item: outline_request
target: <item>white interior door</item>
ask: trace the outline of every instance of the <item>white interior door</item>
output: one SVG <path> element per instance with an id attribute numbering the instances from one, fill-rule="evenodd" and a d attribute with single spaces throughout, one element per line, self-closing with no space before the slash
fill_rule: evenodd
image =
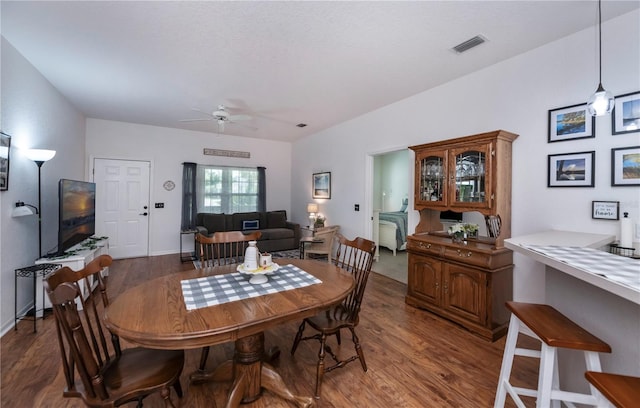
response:
<path id="1" fill-rule="evenodd" d="M 128 258 L 144 256 L 148 256 L 149 228 L 149 206 L 150 162 L 146 161 L 135 161 L 111 159 L 99 159 L 95 158 L 93 173 L 96 186 L 96 236 L 109 236 L 109 253 L 114 258 Z"/>

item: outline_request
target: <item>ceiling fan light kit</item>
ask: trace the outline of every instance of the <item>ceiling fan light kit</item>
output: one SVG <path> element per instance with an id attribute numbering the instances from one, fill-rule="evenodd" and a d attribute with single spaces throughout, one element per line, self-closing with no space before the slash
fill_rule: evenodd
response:
<path id="1" fill-rule="evenodd" d="M 609 91 L 605 90 L 602 84 L 602 60 L 601 19 L 602 21 L 601 12 L 601 0 L 598 0 L 598 28 L 599 40 L 598 44 L 599 54 L 599 84 L 594 94 L 589 99 L 587 103 L 588 112 L 593 116 L 600 116 L 612 113 L 614 105 L 614 95 Z"/>
<path id="2" fill-rule="evenodd" d="M 181 119 L 180 122 L 187 122 L 210 121 L 216 120 L 218 128 L 218 133 L 224 132 L 225 123 L 236 124 L 254 130 L 258 129 L 249 125 L 237 123 L 240 121 L 244 121 L 253 119 L 251 116 L 243 114 L 237 115 L 230 115 L 227 109 L 224 105 L 218 105 L 217 110 L 210 113 L 201 110 L 197 108 L 192 108 L 192 110 L 209 116 L 208 118 L 185 119 Z"/>

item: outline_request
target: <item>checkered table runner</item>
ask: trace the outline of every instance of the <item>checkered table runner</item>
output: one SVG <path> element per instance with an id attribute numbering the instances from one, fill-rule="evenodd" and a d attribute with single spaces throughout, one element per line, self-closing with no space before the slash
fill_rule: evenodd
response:
<path id="1" fill-rule="evenodd" d="M 193 310 L 239 300 L 308 286 L 322 282 L 321 280 L 293 265 L 289 264 L 285 266 L 280 266 L 278 270 L 272 274 L 268 275 L 268 282 L 263 284 L 255 285 L 248 283 L 251 276 L 237 272 L 228 274 L 211 276 L 181 281 L 183 295 L 187 310 Z"/>
<path id="2" fill-rule="evenodd" d="M 616 282 L 630 287 L 637 291 L 640 291 L 640 260 L 624 257 L 597 249 L 580 247 L 526 245 L 527 248 L 543 254 L 574 267 L 590 273 L 599 275 Z"/>

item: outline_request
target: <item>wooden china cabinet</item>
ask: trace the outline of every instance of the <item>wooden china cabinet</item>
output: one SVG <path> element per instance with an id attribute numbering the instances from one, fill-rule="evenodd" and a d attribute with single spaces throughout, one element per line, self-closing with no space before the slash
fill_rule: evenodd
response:
<path id="1" fill-rule="evenodd" d="M 509 315 L 503 303 L 512 299 L 512 252 L 504 247 L 504 239 L 510 237 L 511 221 L 511 144 L 519 135 L 500 130 L 409 147 L 415 152 L 415 209 L 420 212 L 420 219 L 414 235 L 408 236 L 408 288 L 405 303 L 430 311 L 461 325 L 481 337 L 493 341 L 506 334 Z M 495 236 L 468 238 L 465 242 L 457 243 L 444 231 L 439 214 L 448 210 L 462 213 L 475 211 L 490 219 L 493 224 L 499 223 L 500 228 L 491 230 Z"/>

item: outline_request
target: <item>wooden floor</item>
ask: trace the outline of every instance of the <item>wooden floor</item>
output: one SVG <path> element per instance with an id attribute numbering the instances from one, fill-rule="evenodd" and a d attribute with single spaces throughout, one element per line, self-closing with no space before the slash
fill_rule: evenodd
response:
<path id="1" fill-rule="evenodd" d="M 318 407 L 492 407 L 505 339 L 491 343 L 476 337 L 462 328 L 425 311 L 404 304 L 405 284 L 374 273 L 367 288 L 358 331 L 369 369 L 365 374 L 357 361 L 327 374 L 324 381 L 322 397 L 318 402 Z M 81 400 L 62 398 L 64 380 L 52 316 L 39 321 L 37 334 L 32 332 L 32 322 L 20 321 L 17 331 L 12 331 L 1 338 L 1 391 L 0 406 L 10 408 L 33 407 L 83 407 Z M 286 383 L 296 394 L 313 395 L 317 342 L 303 342 L 293 358 L 289 352 L 299 322 L 291 322 L 266 333 L 266 347 L 279 346 L 283 353 L 274 365 Z M 108 285 L 109 296 L 113 299 L 126 289 L 149 279 L 192 267 L 190 263 L 180 264 L 177 254 L 157 257 L 116 260 L 110 270 Z M 182 380 L 185 395 L 181 400 L 172 392 L 174 403 L 179 407 L 223 407 L 229 383 L 189 385 L 188 376 L 197 366 L 200 350 L 188 350 Z M 537 370 L 529 359 L 516 360 L 515 376 L 518 384 L 536 384 Z M 208 361 L 210 368 L 232 356 L 232 344 L 213 348 Z M 287 407 L 292 406 L 265 391 L 262 398 L 246 407 Z M 145 399 L 145 407 L 162 407 L 162 402 L 157 394 Z M 348 337 L 343 335 L 342 349 L 350 353 L 353 349 Z"/>

